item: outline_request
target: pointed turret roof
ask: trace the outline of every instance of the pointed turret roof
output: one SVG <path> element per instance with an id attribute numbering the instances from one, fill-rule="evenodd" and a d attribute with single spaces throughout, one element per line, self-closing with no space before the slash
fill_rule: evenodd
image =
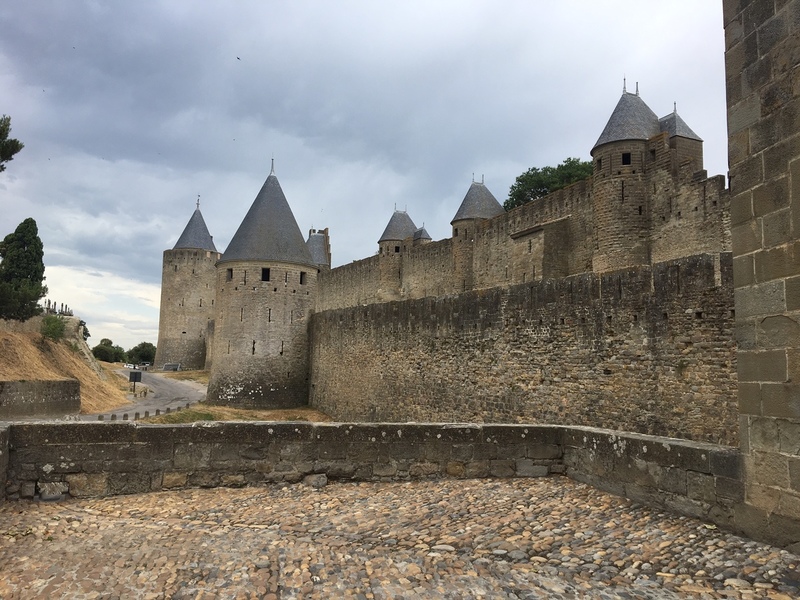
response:
<path id="1" fill-rule="evenodd" d="M 395 210 L 378 242 L 391 241 L 400 241 L 414 235 L 417 228 L 407 213 L 404 211 Z"/>
<path id="2" fill-rule="evenodd" d="M 625 140 L 646 140 L 660 132 L 659 119 L 640 97 L 638 93 L 634 94 L 624 91 L 619 101 L 600 136 L 592 149 L 592 153 L 599 146 L 607 143 Z"/>
<path id="3" fill-rule="evenodd" d="M 483 183 L 473 181 L 460 206 L 456 214 L 452 220 L 451 224 L 457 221 L 467 219 L 489 219 L 504 213 L 504 209 L 493 195 Z"/>
<path id="4" fill-rule="evenodd" d="M 422 240 L 431 240 L 432 238 L 428 233 L 424 226 L 414 232 L 413 237 L 413 241 Z"/>
<path id="5" fill-rule="evenodd" d="M 199 206 L 194 212 L 175 245 L 173 249 L 185 249 L 190 248 L 216 252 L 217 251 L 200 210 Z"/>
<path id="6" fill-rule="evenodd" d="M 668 133 L 670 137 L 677 136 L 702 141 L 702 140 L 685 122 L 678 114 L 676 108 L 672 113 L 659 119 L 660 130 Z"/>
<path id="7" fill-rule="evenodd" d="M 315 264 L 275 174 L 271 172 L 262 187 L 223 255 L 220 261 L 243 260 L 274 261 L 311 265 Z"/>
<path id="8" fill-rule="evenodd" d="M 330 266 L 330 262 L 326 245 L 326 235 L 320 232 L 315 232 L 311 231 L 306 244 L 312 257 L 313 262 L 318 265 Z"/>

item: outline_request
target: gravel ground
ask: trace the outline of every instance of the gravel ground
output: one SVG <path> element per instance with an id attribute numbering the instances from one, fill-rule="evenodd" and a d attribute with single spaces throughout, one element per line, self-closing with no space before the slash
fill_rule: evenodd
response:
<path id="1" fill-rule="evenodd" d="M 800 597 L 800 556 L 729 534 L 697 520 L 655 511 L 559 476 L 539 479 L 452 480 L 399 483 L 332 483 L 318 490 L 302 485 L 238 489 L 189 490 L 55 503 L 19 502 L 0 504 L 0 598 L 176 598 L 337 598 L 386 599 L 441 598 L 770 598 L 786 600 Z"/>

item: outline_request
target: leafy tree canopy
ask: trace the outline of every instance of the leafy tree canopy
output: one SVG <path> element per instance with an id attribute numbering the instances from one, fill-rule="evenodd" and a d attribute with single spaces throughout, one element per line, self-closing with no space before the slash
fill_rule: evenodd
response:
<path id="1" fill-rule="evenodd" d="M 593 165 L 591 161 L 582 161 L 577 158 L 568 158 L 556 167 L 547 166 L 542 168 L 532 167 L 516 178 L 515 183 L 511 186 L 508 199 L 504 202 L 504 208 L 508 210 L 517 207 L 581 180 L 590 177 L 593 171 Z"/>
<path id="2" fill-rule="evenodd" d="M 21 150 L 24 146 L 19 140 L 8 138 L 11 128 L 10 124 L 11 120 L 10 116 L 4 115 L 0 118 L 0 172 L 5 171 L 5 163 L 13 159 L 13 156 Z"/>
<path id="3" fill-rule="evenodd" d="M 97 359 L 106 362 L 125 362 L 127 359 L 127 354 L 121 346 L 113 344 L 112 340 L 104 337 L 99 344 L 92 348 L 92 354 Z"/>
<path id="4" fill-rule="evenodd" d="M 38 229 L 34 219 L 28 218 L 21 223 L 13 233 L 7 235 L 0 243 L 0 318 L 19 320 L 25 320 L 42 312 L 37 302 L 47 293 L 47 288 L 42 283 L 44 279 L 43 245 L 38 235 Z"/>
<path id="5" fill-rule="evenodd" d="M 140 364 L 144 362 L 148 362 L 152 364 L 154 360 L 156 351 L 156 346 L 149 342 L 142 342 L 128 351 L 127 354 L 129 362 L 136 364 Z"/>

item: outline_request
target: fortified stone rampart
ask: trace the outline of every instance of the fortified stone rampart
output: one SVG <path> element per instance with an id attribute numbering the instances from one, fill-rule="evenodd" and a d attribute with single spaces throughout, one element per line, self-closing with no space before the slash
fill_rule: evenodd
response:
<path id="1" fill-rule="evenodd" d="M 733 333 L 731 254 L 693 256 L 652 266 L 604 274 L 587 274 L 453 295 L 325 311 L 313 315 L 311 339 L 311 405 L 344 420 L 377 421 L 441 421 L 532 422 L 595 426 L 733 445 L 737 443 L 738 416 L 736 408 L 735 347 Z"/>

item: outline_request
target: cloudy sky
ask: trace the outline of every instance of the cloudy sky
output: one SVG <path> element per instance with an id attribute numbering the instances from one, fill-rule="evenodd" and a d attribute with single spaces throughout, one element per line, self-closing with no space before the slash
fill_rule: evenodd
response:
<path id="1" fill-rule="evenodd" d="M 173 246 L 200 198 L 201 209 L 219 250 L 224 250 L 268 174 L 271 160 L 301 229 L 330 227 L 334 266 L 375 254 L 378 238 L 395 208 L 403 209 L 436 240 L 449 236 L 450 222 L 474 177 L 481 178 L 502 204 L 515 177 L 531 166 L 555 165 L 570 156 L 586 159 L 622 92 L 623 76 L 660 117 L 672 111 L 674 101 L 685 121 L 705 140 L 706 167 L 711 174 L 727 173 L 722 17 L 720 0 L 623 1 L 437 0 L 392 2 L 356 1 L 175 0 L 124 2 L 40 0 L 2 3 L 0 14 L 0 113 L 12 117 L 12 135 L 26 145 L 0 176 L 0 237 L 28 216 L 36 219 L 44 245 L 49 298 L 68 305 L 89 324 L 92 346 L 105 336 L 127 349 L 142 341 L 157 341 L 162 251 Z"/>

